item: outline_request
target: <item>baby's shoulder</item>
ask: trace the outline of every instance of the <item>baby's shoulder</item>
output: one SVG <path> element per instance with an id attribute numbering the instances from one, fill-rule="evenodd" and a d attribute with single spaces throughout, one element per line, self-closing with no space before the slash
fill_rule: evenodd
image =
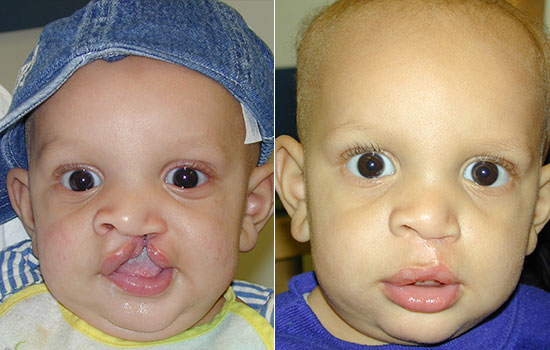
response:
<path id="1" fill-rule="evenodd" d="M 256 284 L 240 280 L 235 280 L 230 284 L 236 296 L 244 302 L 250 307 L 260 313 L 263 317 L 269 321 L 272 326 L 274 321 L 274 291 L 273 289 Z"/>
<path id="2" fill-rule="evenodd" d="M 521 346 L 521 348 L 548 348 L 550 345 L 550 332 L 547 331 L 550 329 L 550 293 L 535 287 L 524 285 L 520 285 L 517 290 L 516 294 L 514 298 L 517 302 L 517 309 L 516 320 L 513 333 L 518 337 L 517 342 L 517 346 Z"/>
<path id="3" fill-rule="evenodd" d="M 529 313 L 530 317 L 534 317 L 546 320 L 550 322 L 550 314 L 548 311 L 550 308 L 550 293 L 538 288 L 532 286 L 524 285 L 519 285 L 518 288 L 516 297 L 518 300 L 518 306 L 519 310 Z"/>
<path id="4" fill-rule="evenodd" d="M 38 259 L 32 253 L 32 244 L 31 240 L 24 240 L 6 248 L 0 251 L 0 263 L 2 274 L 0 278 L 0 303 L 5 301 L 8 297 L 32 285 L 38 284 L 44 282 L 40 272 Z"/>
<path id="5" fill-rule="evenodd" d="M 63 317 L 57 302 L 48 291 L 44 284 L 37 284 L 26 288 L 12 295 L 4 302 L 0 306 L 0 338 L 5 346 L 9 349 L 17 348 L 19 344 L 24 344 L 30 349 L 35 349 L 42 348 L 40 340 L 52 330 L 63 324 Z"/>
<path id="6" fill-rule="evenodd" d="M 336 343 L 339 342 L 325 330 L 307 304 L 306 300 L 308 295 L 317 286 L 317 282 L 313 272 L 308 272 L 293 277 L 289 283 L 289 291 L 276 295 L 275 300 L 277 316 L 276 319 L 275 333 L 277 349 L 306 349 L 310 350 L 315 349 L 339 348 Z"/>

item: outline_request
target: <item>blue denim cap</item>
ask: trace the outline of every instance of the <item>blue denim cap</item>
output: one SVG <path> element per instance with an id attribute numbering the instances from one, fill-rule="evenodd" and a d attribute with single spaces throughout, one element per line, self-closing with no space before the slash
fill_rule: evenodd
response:
<path id="1" fill-rule="evenodd" d="M 262 146 L 258 165 L 264 164 L 272 153 L 274 138 L 273 121 L 273 55 L 265 43 L 250 30 L 240 15 L 231 7 L 214 0 L 100 0 L 92 2 L 69 17 L 52 22 L 45 27 L 36 46 L 23 65 L 19 73 L 8 113 L 0 121 L 0 225 L 16 216 L 10 205 L 6 185 L 6 174 L 13 167 L 27 168 L 25 141 L 24 118 L 62 86 L 76 70 L 97 59 L 115 61 L 130 55 L 147 57 L 187 67 L 213 79 L 226 88 L 241 104 L 247 130 L 247 140 L 256 129 Z"/>

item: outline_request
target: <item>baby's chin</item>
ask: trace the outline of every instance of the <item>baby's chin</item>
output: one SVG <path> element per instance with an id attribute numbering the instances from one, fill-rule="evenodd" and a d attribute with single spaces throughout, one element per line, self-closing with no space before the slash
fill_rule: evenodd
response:
<path id="1" fill-rule="evenodd" d="M 128 296 L 123 299 L 119 297 L 111 299 L 106 297 L 103 303 L 96 303 L 95 308 L 88 304 L 64 303 L 67 308 L 81 319 L 106 335 L 130 341 L 153 341 L 165 339 L 180 333 L 193 326 L 203 315 L 193 311 L 188 312 L 183 308 L 165 300 L 147 300 L 147 298 L 135 298 Z"/>
<path id="2" fill-rule="evenodd" d="M 159 304 L 142 302 L 126 302 L 118 308 L 113 308 L 105 314 L 93 314 L 88 317 L 81 317 L 90 324 L 104 333 L 122 339 L 132 341 L 155 341 L 169 338 L 187 330 L 197 325 L 209 322 L 215 315 L 219 313 L 223 305 L 224 301 L 223 296 L 209 309 L 188 309 L 176 307 L 175 303 L 160 303 Z"/>
<path id="3" fill-rule="evenodd" d="M 150 315 L 146 317 L 140 317 L 136 315 L 126 315 L 122 314 L 113 317 L 111 314 L 107 319 L 98 315 L 87 320 L 91 325 L 107 335 L 126 340 L 133 341 L 155 341 L 165 339 L 180 333 L 193 326 L 193 323 L 188 324 L 184 321 L 164 315 Z"/>
<path id="4" fill-rule="evenodd" d="M 413 326 L 412 322 L 408 324 L 394 324 L 386 328 L 382 328 L 382 330 L 389 338 L 384 341 L 390 343 L 397 343 L 405 345 L 436 345 L 448 341 L 457 337 L 474 327 L 479 321 L 477 320 L 471 320 L 463 324 L 459 324 L 442 321 L 436 324 L 430 325 L 424 325 L 417 323 Z"/>
<path id="5" fill-rule="evenodd" d="M 411 332 L 401 332 L 394 335 L 392 337 L 394 340 L 390 343 L 397 343 L 405 345 L 412 345 L 416 346 L 427 345 L 436 345 L 445 342 L 454 338 L 462 333 L 452 333 L 442 332 L 435 328 L 434 329 L 421 332 L 414 334 Z"/>

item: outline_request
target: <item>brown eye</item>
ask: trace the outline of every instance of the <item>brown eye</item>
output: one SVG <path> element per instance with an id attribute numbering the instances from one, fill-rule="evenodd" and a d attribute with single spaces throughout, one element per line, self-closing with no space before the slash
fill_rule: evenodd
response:
<path id="1" fill-rule="evenodd" d="M 182 188 L 192 188 L 200 185 L 207 181 L 207 177 L 201 172 L 195 169 L 184 167 L 182 168 L 176 168 L 170 171 L 166 177 L 165 182 L 176 186 Z"/>
<path id="2" fill-rule="evenodd" d="M 354 175 L 365 178 L 369 178 L 371 179 L 391 175 L 395 172 L 395 168 L 390 160 L 385 156 L 378 153 L 371 152 L 369 153 L 359 154 L 351 158 L 346 165 L 346 168 L 351 171 Z"/>
<path id="3" fill-rule="evenodd" d="M 505 169 L 498 165 L 494 163 L 485 161 L 482 161 L 473 163 L 466 168 L 464 172 L 464 177 L 468 180 L 472 181 L 481 186 L 490 187 L 494 187 L 501 186 L 505 184 L 509 181 L 510 177 L 508 173 Z"/>
<path id="4" fill-rule="evenodd" d="M 80 169 L 82 170 L 77 170 L 68 172 L 63 175 L 61 179 L 61 184 L 66 188 L 70 190 L 80 192 L 89 190 L 102 184 L 102 182 L 99 176 L 93 172 L 85 169 Z"/>

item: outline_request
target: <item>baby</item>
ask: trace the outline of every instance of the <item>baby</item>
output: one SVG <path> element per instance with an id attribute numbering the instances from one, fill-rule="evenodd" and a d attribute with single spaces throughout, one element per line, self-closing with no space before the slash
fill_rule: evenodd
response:
<path id="1" fill-rule="evenodd" d="M 1 122 L 2 168 L 7 174 L 6 186 L 11 204 L 33 241 L 24 242 L 2 253 L 3 262 L 13 270 L 5 273 L 0 290 L 0 347 L 12 349 L 57 349 L 138 347 L 160 349 L 273 349 L 273 328 L 263 316 L 269 316 L 270 290 L 243 283 L 230 287 L 240 252 L 254 248 L 259 231 L 271 216 L 273 199 L 273 164 L 267 162 L 273 145 L 273 61 L 271 52 L 232 8 L 212 0 L 141 0 L 93 1 L 72 16 L 47 25 L 37 45 L 20 72 L 10 110 Z M 14 216 L 3 206 L 3 221 Z M 38 262 L 45 284 L 39 283 Z"/>
<path id="2" fill-rule="evenodd" d="M 340 0 L 322 11 L 309 23 L 298 46 L 298 127 L 301 143 L 285 135 L 276 140 L 276 189 L 291 218 L 292 236 L 299 241 L 310 241 L 315 272 L 296 276 L 290 281 L 289 292 L 276 297 L 276 349 L 364 349 L 390 343 L 382 349 L 428 348 L 435 349 L 550 349 L 550 295 L 542 290 L 518 284 L 525 256 L 535 249 L 537 237 L 550 216 L 550 165 L 542 165 L 548 147 L 548 66 L 543 32 L 505 1 L 457 0 Z"/>

